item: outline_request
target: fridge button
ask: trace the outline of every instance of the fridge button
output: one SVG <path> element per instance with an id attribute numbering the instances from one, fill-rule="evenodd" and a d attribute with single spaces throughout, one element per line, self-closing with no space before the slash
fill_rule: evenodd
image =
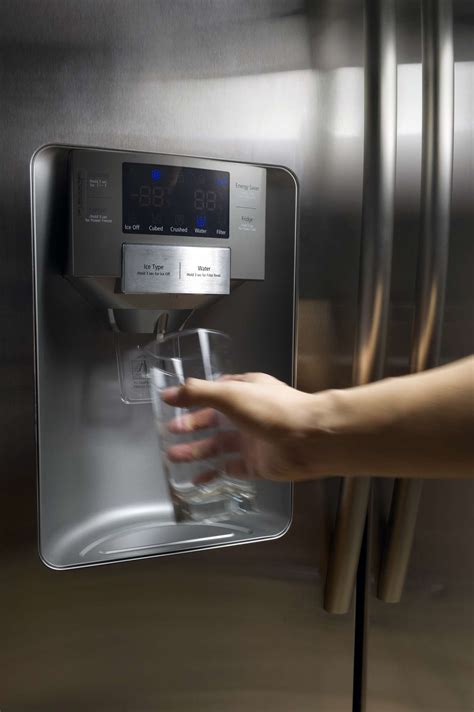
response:
<path id="1" fill-rule="evenodd" d="M 239 226 L 238 230 L 246 232 L 256 232 L 256 219 L 254 215 L 250 214 L 241 214 L 240 219 Z"/>

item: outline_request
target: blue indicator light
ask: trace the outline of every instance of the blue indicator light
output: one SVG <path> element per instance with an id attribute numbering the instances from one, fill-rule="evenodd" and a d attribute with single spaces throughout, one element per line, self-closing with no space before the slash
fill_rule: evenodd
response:
<path id="1" fill-rule="evenodd" d="M 161 176 L 161 170 L 157 168 L 153 168 L 151 172 L 151 177 L 153 181 L 155 181 L 160 180 Z"/>
<path id="2" fill-rule="evenodd" d="M 227 186 L 228 182 L 228 178 L 226 177 L 217 177 L 216 180 L 216 184 L 222 186 Z"/>
<path id="3" fill-rule="evenodd" d="M 201 228 L 206 228 L 207 221 L 206 216 L 202 215 L 197 215 L 196 218 L 196 227 Z"/>

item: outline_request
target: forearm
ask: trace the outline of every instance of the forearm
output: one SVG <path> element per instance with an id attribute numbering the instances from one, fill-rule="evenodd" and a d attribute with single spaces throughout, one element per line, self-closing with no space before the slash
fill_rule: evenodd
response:
<path id="1" fill-rule="evenodd" d="M 474 358 L 470 357 L 446 366 L 422 373 L 382 381 L 364 386 L 314 395 L 314 406 L 319 415 L 325 407 L 325 415 L 322 421 L 324 436 L 319 438 L 320 464 L 329 474 L 413 477 L 472 477 L 474 473 L 473 456 L 474 430 Z"/>

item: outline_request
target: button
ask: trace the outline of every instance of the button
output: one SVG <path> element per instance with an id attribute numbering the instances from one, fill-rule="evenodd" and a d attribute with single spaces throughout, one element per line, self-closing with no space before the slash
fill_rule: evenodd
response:
<path id="1" fill-rule="evenodd" d="M 254 232 L 256 231 L 256 220 L 255 215 L 249 213 L 242 213 L 240 216 L 239 231 Z"/>
<path id="2" fill-rule="evenodd" d="M 107 173 L 88 173 L 87 178 L 87 192 L 89 198 L 101 197 L 102 198 L 110 198 L 112 195 L 112 187 L 109 174 Z"/>
<path id="3" fill-rule="evenodd" d="M 106 200 L 93 200 L 89 199 L 87 211 L 85 218 L 85 222 L 93 223 L 108 224 L 112 223 L 111 208 L 110 201 Z"/>

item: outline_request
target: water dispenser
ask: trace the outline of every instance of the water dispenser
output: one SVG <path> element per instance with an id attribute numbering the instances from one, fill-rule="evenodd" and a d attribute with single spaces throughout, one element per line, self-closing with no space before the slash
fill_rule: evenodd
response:
<path id="1" fill-rule="evenodd" d="M 60 569 L 258 541 L 282 536 L 291 522 L 292 485 L 261 480 L 253 484 L 252 506 L 227 512 L 225 517 L 193 520 L 178 516 L 167 483 L 163 452 L 155 429 L 146 364 L 146 348 L 175 334 L 198 329 L 228 334 L 233 368 L 236 372 L 263 370 L 291 384 L 294 378 L 295 320 L 295 285 L 297 186 L 293 174 L 286 168 L 162 154 L 52 145 L 37 150 L 31 164 L 34 288 L 35 378 L 39 508 L 39 551 L 45 565 Z"/>

